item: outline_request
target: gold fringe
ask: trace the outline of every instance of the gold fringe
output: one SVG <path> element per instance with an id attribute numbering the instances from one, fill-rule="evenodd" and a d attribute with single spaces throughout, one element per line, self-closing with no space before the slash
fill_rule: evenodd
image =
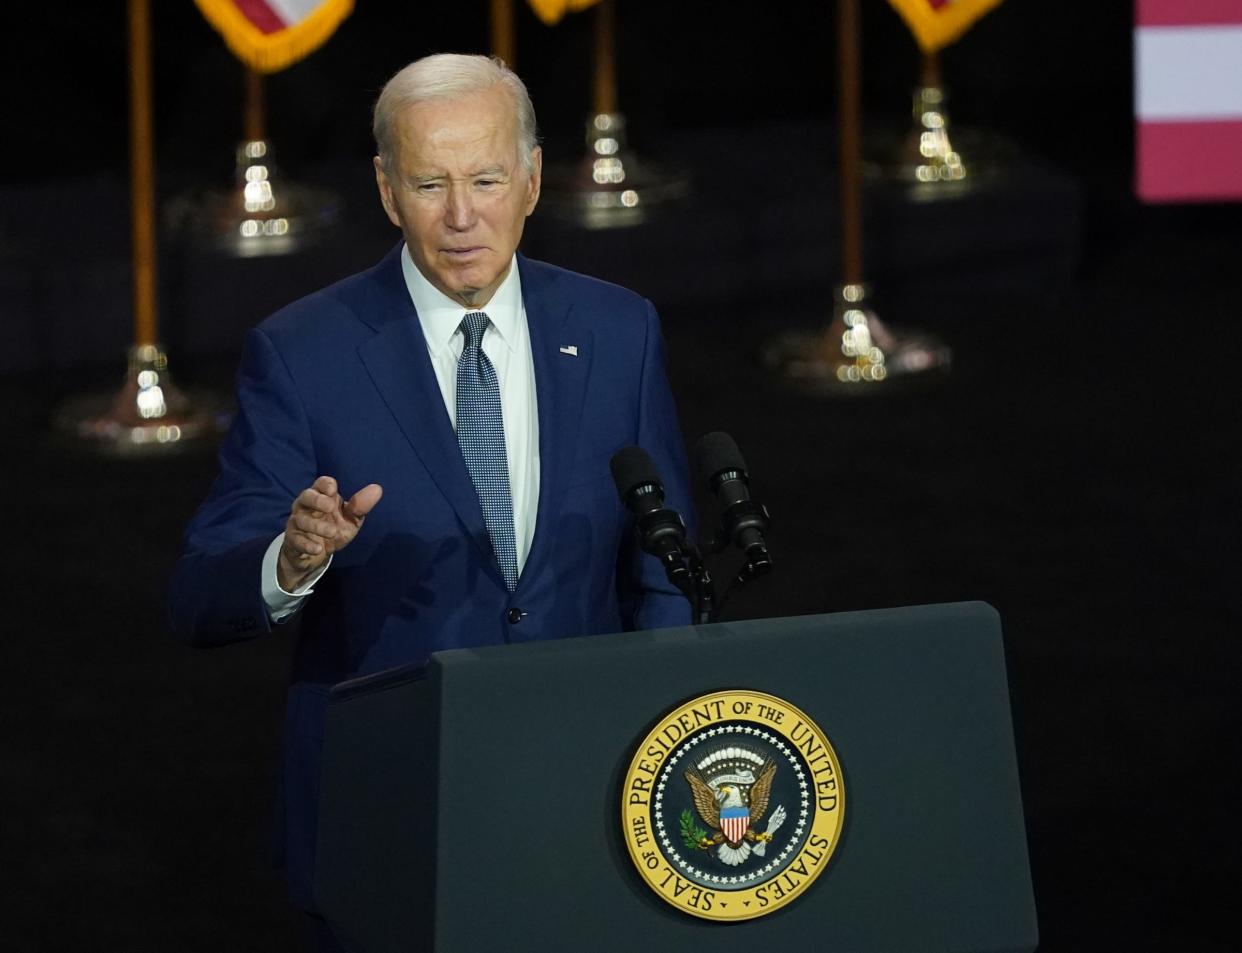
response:
<path id="1" fill-rule="evenodd" d="M 890 5 L 899 13 L 906 22 L 923 52 L 932 53 L 952 43 L 962 36 L 976 20 L 999 4 L 1002 0 L 953 0 L 938 9 L 932 7 L 927 0 L 889 0 Z"/>
<path id="2" fill-rule="evenodd" d="M 228 48 L 247 66 L 261 73 L 275 73 L 288 67 L 309 55 L 329 39 L 343 20 L 353 11 L 353 0 L 323 0 L 303 21 L 272 34 L 263 33 L 244 17 L 231 0 L 193 0 L 204 16 L 222 36 Z"/>
<path id="3" fill-rule="evenodd" d="M 598 2 L 598 0 L 527 0 L 535 13 L 546 25 L 551 26 L 559 22 L 567 13 L 580 11 Z"/>

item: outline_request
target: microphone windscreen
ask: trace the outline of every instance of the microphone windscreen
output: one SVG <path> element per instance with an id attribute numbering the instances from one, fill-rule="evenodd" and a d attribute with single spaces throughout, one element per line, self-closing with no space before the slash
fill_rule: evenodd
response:
<path id="1" fill-rule="evenodd" d="M 635 487 L 647 484 L 661 485 L 661 480 L 655 466 L 648 453 L 640 447 L 630 446 L 620 450 L 613 455 L 610 461 L 610 468 L 619 495 L 624 499 Z"/>
<path id="2" fill-rule="evenodd" d="M 746 464 L 736 443 L 731 436 L 723 432 L 712 432 L 701 437 L 695 444 L 694 455 L 696 470 L 702 479 L 710 482 L 717 474 L 727 470 L 746 471 Z"/>

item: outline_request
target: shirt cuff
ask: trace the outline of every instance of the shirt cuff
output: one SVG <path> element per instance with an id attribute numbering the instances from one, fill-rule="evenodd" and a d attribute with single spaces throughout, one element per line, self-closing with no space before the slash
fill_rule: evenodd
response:
<path id="1" fill-rule="evenodd" d="M 261 574 L 261 586 L 262 596 L 267 608 L 269 619 L 272 623 L 280 623 L 297 611 L 305 600 L 306 596 L 313 592 L 313 587 L 330 565 L 332 560 L 332 555 L 300 586 L 292 592 L 287 591 L 279 586 L 277 569 L 279 552 L 285 535 L 282 531 L 272 542 L 267 549 L 263 558 Z"/>

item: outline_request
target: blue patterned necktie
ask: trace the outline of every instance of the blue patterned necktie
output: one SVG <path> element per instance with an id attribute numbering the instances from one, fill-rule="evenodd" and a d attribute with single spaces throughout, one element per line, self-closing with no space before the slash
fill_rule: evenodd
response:
<path id="1" fill-rule="evenodd" d="M 515 591 L 518 577 L 513 512 L 499 387 L 494 368 L 480 346 L 490 320 L 485 312 L 472 312 L 465 315 L 460 326 L 466 343 L 459 359 L 456 396 L 456 427 L 458 439 L 467 468 L 477 492 L 492 545 L 509 591 Z"/>

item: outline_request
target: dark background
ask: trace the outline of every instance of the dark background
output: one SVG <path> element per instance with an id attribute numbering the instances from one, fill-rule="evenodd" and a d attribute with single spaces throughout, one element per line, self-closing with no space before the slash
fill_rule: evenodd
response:
<path id="1" fill-rule="evenodd" d="M 772 507 L 778 571 L 731 603 L 734 618 L 976 599 L 996 605 L 1005 624 L 1016 731 L 1043 950 L 1229 950 L 1238 852 L 1231 769 L 1236 754 L 1240 544 L 1238 423 L 1242 221 L 1239 205 L 1145 208 L 1132 200 L 1131 4 L 1002 4 L 943 56 L 954 122 L 1009 143 L 1008 173 L 962 201 L 917 204 L 880 179 L 868 182 L 867 265 L 886 319 L 934 331 L 955 347 L 949 378 L 860 400 L 809 399 L 760 369 L 755 357 L 776 332 L 825 319 L 835 270 L 835 5 L 635 1 L 619 4 L 619 95 L 636 148 L 694 173 L 695 196 L 674 212 L 631 232 L 574 234 L 536 213 L 527 248 L 639 288 L 660 306 L 685 435 L 729 429 L 751 462 L 756 492 Z M 3 38 L 5 152 L 0 157 L 0 309 L 9 343 L 0 359 L 2 482 L 12 502 L 4 568 L 9 686 L 2 712 L 0 948 L 19 950 L 295 950 L 305 937 L 266 861 L 287 645 L 285 638 L 197 653 L 168 638 L 162 595 L 184 523 L 214 476 L 209 454 L 147 461 L 100 460 L 53 443 L 48 421 L 66 396 L 118 384 L 129 334 L 125 5 L 32 8 Z M 160 325 L 182 383 L 227 391 L 242 330 L 275 306 L 364 265 L 395 238 L 369 194 L 369 107 L 386 77 L 427 51 L 486 49 L 486 3 L 363 3 L 325 48 L 268 82 L 270 130 L 287 174 L 347 196 L 341 233 L 309 256 L 232 265 L 163 234 Z M 154 3 L 158 187 L 166 205 L 189 188 L 228 182 L 242 99 L 241 69 L 189 2 Z M 550 160 L 575 157 L 590 96 L 590 14 L 547 28 L 520 6 L 517 65 L 532 90 Z M 863 79 L 869 156 L 905 121 L 918 55 L 887 3 L 863 2 Z"/>

